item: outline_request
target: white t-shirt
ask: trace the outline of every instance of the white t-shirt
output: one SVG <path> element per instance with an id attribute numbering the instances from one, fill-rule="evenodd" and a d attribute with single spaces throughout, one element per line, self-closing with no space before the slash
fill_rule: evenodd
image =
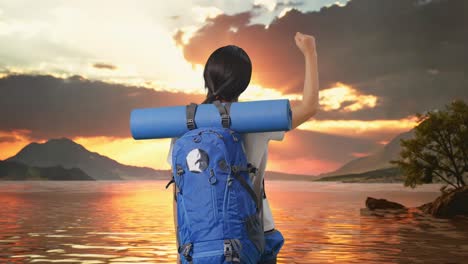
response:
<path id="1" fill-rule="evenodd" d="M 279 141 L 283 140 L 285 132 L 283 131 L 276 132 L 247 133 L 243 134 L 244 149 L 248 162 L 255 166 L 258 170 L 257 178 L 253 181 L 254 189 L 258 197 L 260 197 L 261 184 L 263 180 L 268 157 L 268 144 L 270 140 L 275 140 Z M 263 199 L 263 212 L 264 232 L 274 228 L 274 222 L 271 210 L 267 199 Z M 167 162 L 172 166 L 172 150 L 175 139 L 172 138 L 169 151 L 167 158 Z"/>

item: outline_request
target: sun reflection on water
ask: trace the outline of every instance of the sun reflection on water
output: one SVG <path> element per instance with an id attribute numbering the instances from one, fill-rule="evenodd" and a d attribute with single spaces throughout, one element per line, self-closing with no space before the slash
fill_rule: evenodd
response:
<path id="1" fill-rule="evenodd" d="M 172 191 L 164 189 L 165 182 L 148 181 L 144 182 L 4 182 L 0 183 L 0 263 L 52 263 L 57 262 L 78 263 L 175 263 L 175 240 L 172 213 Z M 391 199 L 411 206 L 432 200 L 437 194 L 438 187 L 413 192 L 396 185 L 369 185 L 269 182 L 267 188 L 268 195 L 277 227 L 285 236 L 285 242 L 277 263 L 404 263 L 409 262 L 442 263 L 450 257 L 451 263 L 462 263 L 468 252 L 468 220 L 453 221 L 432 219 L 415 210 L 396 213 L 382 212 L 373 213 L 362 209 L 366 196 L 374 196 Z"/>

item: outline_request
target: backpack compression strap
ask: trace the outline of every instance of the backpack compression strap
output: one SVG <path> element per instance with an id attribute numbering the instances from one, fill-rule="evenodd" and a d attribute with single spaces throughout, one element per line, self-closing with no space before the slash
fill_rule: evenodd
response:
<path id="1" fill-rule="evenodd" d="M 239 182 L 244 188 L 251 197 L 252 199 L 255 203 L 257 211 L 258 212 L 260 211 L 262 203 L 261 202 L 257 197 L 257 196 L 254 191 L 248 183 L 240 174 L 240 172 L 251 172 L 251 169 L 247 167 L 247 168 L 240 167 L 236 166 L 231 166 L 232 174 L 236 180 L 240 181 Z"/>
<path id="2" fill-rule="evenodd" d="M 230 111 L 231 103 L 229 102 L 225 103 L 225 105 L 221 104 L 219 100 L 213 102 L 213 103 L 217 108 L 219 112 L 221 117 L 222 125 L 225 128 L 229 128 L 230 126 L 231 121 L 230 116 Z"/>
<path id="3" fill-rule="evenodd" d="M 197 127 L 195 121 L 195 115 L 197 107 L 197 104 L 193 103 L 190 103 L 190 104 L 186 106 L 186 124 L 188 129 L 191 130 L 195 129 Z"/>

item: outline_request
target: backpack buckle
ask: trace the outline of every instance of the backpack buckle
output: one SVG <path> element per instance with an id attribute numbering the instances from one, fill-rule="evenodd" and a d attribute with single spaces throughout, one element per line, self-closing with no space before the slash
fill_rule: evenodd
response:
<path id="1" fill-rule="evenodd" d="M 248 163 L 247 168 L 249 172 L 250 173 L 256 175 L 257 175 L 258 171 L 259 170 L 250 163 Z"/>
<path id="2" fill-rule="evenodd" d="M 176 168 L 176 173 L 179 177 L 180 176 L 183 174 L 184 174 L 185 171 L 183 169 L 180 165 L 177 165 Z"/>
<path id="3" fill-rule="evenodd" d="M 227 262 L 232 262 L 232 259 L 233 255 L 231 242 L 228 240 L 226 241 L 224 241 L 224 255 L 226 259 Z"/>
<path id="4" fill-rule="evenodd" d="M 230 126 L 230 116 L 228 114 L 224 114 L 221 116 L 222 126 L 225 128 L 229 128 Z"/>
<path id="5" fill-rule="evenodd" d="M 209 183 L 212 185 L 216 183 L 217 181 L 216 177 L 214 173 L 214 171 L 212 168 L 210 171 Z"/>
<path id="6" fill-rule="evenodd" d="M 187 119 L 187 120 L 186 124 L 188 129 L 191 130 L 195 129 L 196 128 L 195 124 L 194 119 Z"/>
<path id="7" fill-rule="evenodd" d="M 237 166 L 231 166 L 231 169 L 232 173 L 236 174 L 239 170 Z"/>
<path id="8" fill-rule="evenodd" d="M 229 240 L 224 240 L 224 251 L 225 261 L 229 263 L 237 264 L 241 264 L 240 259 L 239 252 L 241 249 L 241 245 L 239 240 L 235 239 L 234 240 L 228 239 Z"/>
<path id="9" fill-rule="evenodd" d="M 185 244 L 179 247 L 179 253 L 181 253 L 190 264 L 192 260 L 192 256 L 190 255 L 192 248 L 193 244 L 191 243 L 187 243 L 189 244 Z"/>

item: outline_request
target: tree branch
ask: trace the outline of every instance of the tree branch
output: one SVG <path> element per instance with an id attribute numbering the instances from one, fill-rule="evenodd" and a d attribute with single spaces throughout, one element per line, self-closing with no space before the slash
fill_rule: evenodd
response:
<path id="1" fill-rule="evenodd" d="M 460 187 L 462 186 L 461 181 L 462 183 L 462 173 L 459 172 L 458 166 L 455 160 L 455 156 L 453 152 L 453 148 L 451 136 L 450 134 L 446 133 L 446 139 L 448 143 L 449 148 L 449 158 L 451 161 L 455 170 L 455 176 L 457 179 L 457 183 L 459 186 Z"/>
<path id="2" fill-rule="evenodd" d="M 440 178 L 448 184 L 454 187 L 455 188 L 457 188 L 457 186 L 455 185 L 447 179 L 440 174 L 436 172 L 438 171 L 434 170 L 433 169 L 433 173 L 437 174 L 439 177 Z"/>
<path id="3" fill-rule="evenodd" d="M 464 168 L 468 168 L 468 156 L 466 151 L 465 153 L 465 148 L 463 146 L 459 146 L 460 151 L 461 149 L 463 164 L 464 162 Z M 461 130 L 459 125 L 457 126 L 455 126 L 457 131 L 460 136 L 461 137 L 463 134 L 462 130 Z M 460 140 L 461 142 L 462 138 L 460 138 Z"/>
<path id="4" fill-rule="evenodd" d="M 452 163 L 455 170 L 455 177 L 458 178 L 460 177 L 460 174 L 458 170 L 458 166 L 457 166 L 453 156 L 453 154 L 447 145 L 442 143 L 443 142 L 437 142 L 440 144 L 444 147 L 447 152 L 447 156 Z M 442 135 L 440 131 L 436 130 L 436 133 L 442 138 L 440 139 L 447 141 L 450 145 L 450 149 L 451 147 L 451 141 L 449 138 L 448 140 Z"/>
<path id="5" fill-rule="evenodd" d="M 456 186 L 443 176 L 441 174 L 437 173 L 437 169 L 434 165 L 434 168 L 431 167 L 432 171 L 436 174 L 443 180 L 447 183 L 455 187 L 458 187 Z M 429 164 L 431 164 L 431 162 L 423 158 L 420 154 L 416 152 L 412 152 L 412 154 L 413 154 L 417 157 Z M 444 168 L 442 168 L 439 164 L 439 170 L 442 169 L 444 170 Z M 424 166 L 427 168 L 430 166 Z"/>
<path id="6" fill-rule="evenodd" d="M 444 162 L 443 164 L 441 159 L 439 159 L 438 162 L 439 166 L 444 169 L 454 174 L 456 174 L 454 173 L 456 172 L 451 169 L 450 168 L 448 164 L 447 166 Z M 446 154 L 436 149 L 432 148 L 430 148 L 427 144 L 426 146 L 422 146 L 437 153 L 441 155 L 441 156 L 445 156 Z"/>

